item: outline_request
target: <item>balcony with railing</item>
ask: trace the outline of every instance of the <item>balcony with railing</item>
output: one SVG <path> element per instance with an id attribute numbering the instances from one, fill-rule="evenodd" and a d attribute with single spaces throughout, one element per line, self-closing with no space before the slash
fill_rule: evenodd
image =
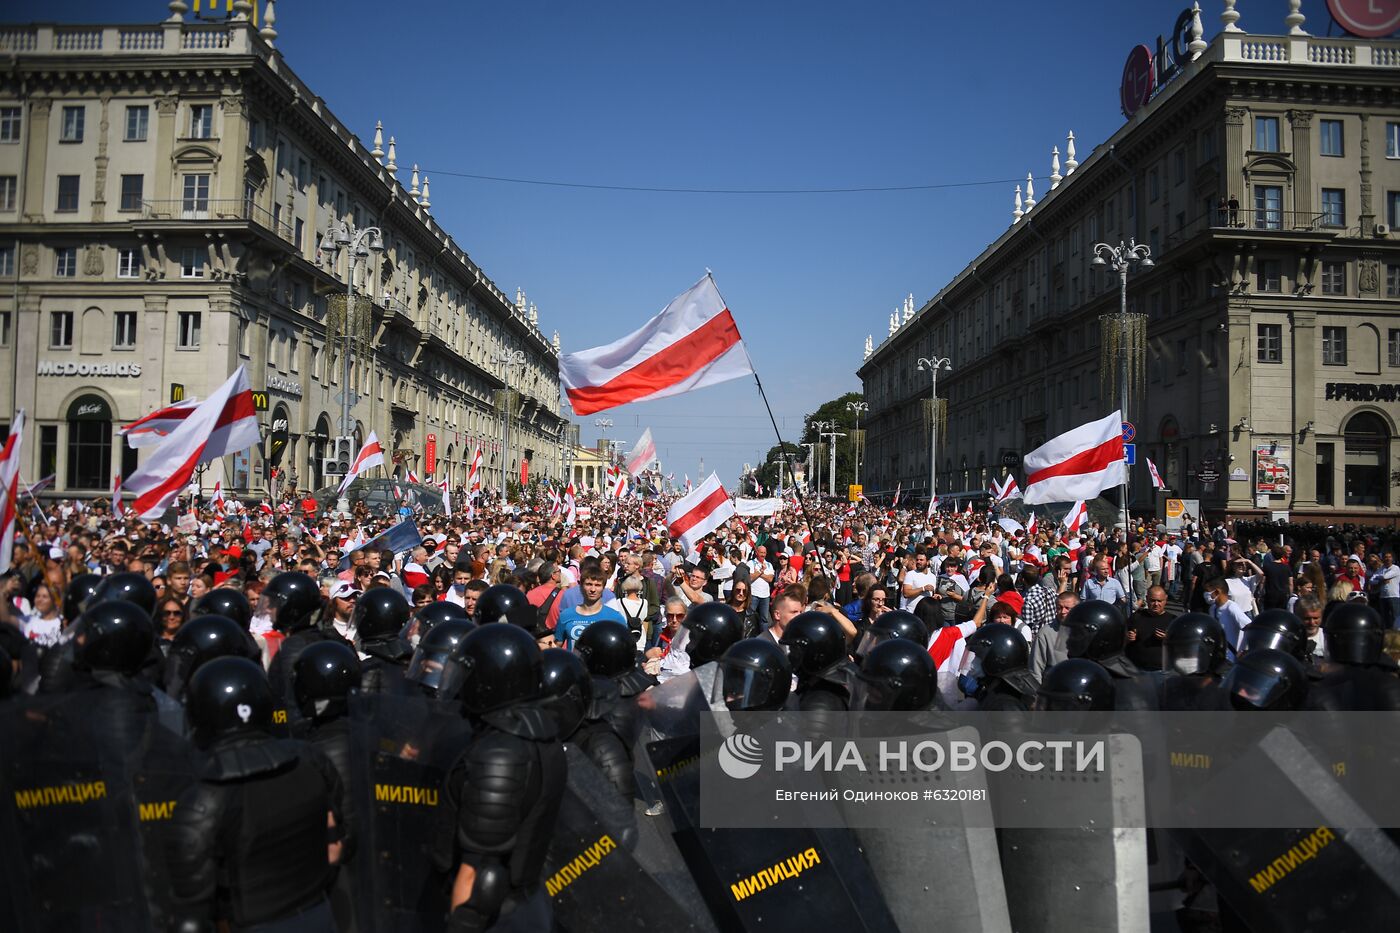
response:
<path id="1" fill-rule="evenodd" d="M 230 23 L 167 23 L 160 25 L 117 25 L 69 26 L 46 24 L 0 26 L 0 53 L 52 54 L 137 53 L 225 52 L 247 54 L 253 51 L 250 29 Z"/>
<path id="2" fill-rule="evenodd" d="M 249 199 L 182 198 L 162 201 L 142 201 L 142 216 L 143 220 L 168 221 L 214 222 L 227 221 L 248 221 L 263 227 L 294 246 L 294 231 L 291 225 L 274 218 L 273 214 Z"/>

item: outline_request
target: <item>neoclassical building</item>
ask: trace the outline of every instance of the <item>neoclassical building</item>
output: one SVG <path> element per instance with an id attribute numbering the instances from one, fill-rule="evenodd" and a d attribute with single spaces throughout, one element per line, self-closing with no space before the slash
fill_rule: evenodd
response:
<path id="1" fill-rule="evenodd" d="M 888 337 L 877 346 L 869 339 L 859 374 L 869 403 L 866 491 L 927 494 L 930 474 L 929 371 L 917 369 L 919 358 L 949 358 L 952 371 L 940 371 L 937 388 L 948 409 L 936 462 L 939 495 L 976 495 L 1008 471 L 1023 479 L 1019 458 L 1044 440 L 1120 407 L 1100 377 L 1122 359 L 1104 340 L 1103 316 L 1119 312 L 1119 276 L 1094 264 L 1096 243 L 1148 245 L 1155 265 L 1130 270 L 1126 302 L 1146 328 L 1139 383 L 1128 411 L 1137 444 L 1130 498 L 1137 509 L 1160 507 L 1143 462 L 1151 457 L 1174 496 L 1196 498 L 1213 514 L 1256 515 L 1287 512 L 1296 520 L 1393 521 L 1400 458 L 1400 41 L 1310 36 L 1298 21 L 1236 23 L 1239 13 L 1227 6 L 1222 29 L 1209 43 L 1194 29 L 1167 43 L 1166 62 L 1143 61 L 1121 90 L 1129 116 L 1120 129 L 1078 162 L 1073 138 L 1057 142 L 1048 182 L 1027 179 L 1006 230 L 933 297 L 891 318 Z"/>
<path id="2" fill-rule="evenodd" d="M 292 70 L 275 45 L 275 16 L 265 7 L 261 25 L 249 19 L 252 3 L 237 3 L 226 22 L 194 21 L 179 2 L 167 20 L 153 25 L 0 26 L 0 413 L 25 408 L 34 427 L 22 458 L 26 482 L 55 473 L 54 496 L 103 494 L 139 460 L 115 433 L 119 426 L 178 398 L 204 397 L 241 364 L 248 370 L 264 426 L 263 449 L 213 465 L 203 484 L 261 495 L 273 467 L 305 488 L 323 485 L 322 460 L 340 427 L 343 355 L 349 355 L 350 433 L 357 443 L 373 429 L 401 467 L 462 482 L 475 445 L 484 446 L 488 485 L 518 474 L 521 457 L 530 456 L 532 476 L 562 477 L 563 425 L 557 375 L 558 346 L 540 330 L 537 311 L 520 290 L 508 297 L 431 215 L 430 180 L 410 164 L 408 143 L 367 126 L 368 146 Z M 357 256 L 335 238 L 370 229 Z M 502 452 L 502 410 L 509 414 L 510 438 Z"/>

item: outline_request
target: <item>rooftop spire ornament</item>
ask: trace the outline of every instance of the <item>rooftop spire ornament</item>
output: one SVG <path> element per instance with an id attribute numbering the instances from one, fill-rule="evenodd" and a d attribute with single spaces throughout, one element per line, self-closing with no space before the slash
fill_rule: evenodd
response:
<path id="1" fill-rule="evenodd" d="M 396 161 L 396 142 L 394 136 L 391 135 L 389 139 L 387 162 L 385 168 L 391 176 L 395 176 L 398 168 Z"/>
<path id="2" fill-rule="evenodd" d="M 1018 223 L 1023 216 L 1021 187 L 1018 183 L 1015 188 L 1013 219 L 1013 224 Z"/>
<path id="3" fill-rule="evenodd" d="M 423 179 L 422 194 L 419 203 L 423 208 L 425 212 L 428 212 L 431 206 L 429 191 L 429 178 L 425 175 Z"/>
<path id="4" fill-rule="evenodd" d="M 1032 174 L 1028 172 L 1026 185 L 1025 212 L 1029 213 L 1036 203 L 1033 187 L 1033 178 Z"/>
<path id="5" fill-rule="evenodd" d="M 907 323 L 913 318 L 915 309 L 912 292 L 906 299 L 903 305 L 903 323 Z"/>
<path id="6" fill-rule="evenodd" d="M 267 0 L 262 18 L 263 26 L 258 33 L 270 47 L 274 46 L 274 41 L 278 35 L 275 25 L 276 17 L 274 0 Z"/>
<path id="7" fill-rule="evenodd" d="M 1067 140 L 1066 159 L 1065 165 L 1066 169 L 1065 174 L 1067 176 L 1071 175 L 1079 165 L 1076 157 L 1075 138 L 1072 129 L 1068 134 Z"/>
<path id="8" fill-rule="evenodd" d="M 864 347 L 864 359 L 868 359 L 873 353 L 873 335 L 866 335 Z"/>
<path id="9" fill-rule="evenodd" d="M 1192 61 L 1197 60 L 1207 47 L 1207 43 L 1203 38 L 1203 26 L 1201 20 L 1199 2 L 1193 2 L 1192 13 L 1192 18 L 1189 30 L 1191 38 L 1188 47 Z"/>
<path id="10" fill-rule="evenodd" d="M 899 326 L 897 322 L 897 314 L 891 313 L 889 320 L 889 324 L 888 333 L 890 336 L 894 335 Z"/>
<path id="11" fill-rule="evenodd" d="M 420 195 L 419 180 L 419 167 L 415 163 L 412 168 L 409 193 L 412 198 L 417 201 Z"/>
<path id="12" fill-rule="evenodd" d="M 1063 177 L 1060 172 L 1060 159 L 1058 145 L 1052 148 L 1052 158 L 1051 163 L 1052 171 L 1050 177 L 1052 191 L 1059 185 Z"/>
<path id="13" fill-rule="evenodd" d="M 1224 9 L 1220 15 L 1223 26 L 1222 32 L 1239 32 L 1243 31 L 1236 25 L 1240 18 L 1240 14 L 1235 8 L 1236 4 L 1236 0 L 1224 0 Z"/>
<path id="14" fill-rule="evenodd" d="M 374 144 L 370 154 L 382 165 L 384 156 L 383 143 L 382 121 L 377 121 L 373 142 Z"/>

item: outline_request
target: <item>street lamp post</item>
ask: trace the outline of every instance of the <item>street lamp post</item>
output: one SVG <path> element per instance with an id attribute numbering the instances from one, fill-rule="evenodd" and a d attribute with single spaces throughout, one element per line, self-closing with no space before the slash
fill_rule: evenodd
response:
<path id="1" fill-rule="evenodd" d="M 839 426 L 835 420 L 814 422 L 814 424 L 818 429 L 818 437 L 830 437 L 829 464 L 829 475 L 828 479 L 829 491 L 829 496 L 834 498 L 836 494 L 835 487 L 835 446 L 837 438 L 847 436 L 835 430 Z"/>
<path id="2" fill-rule="evenodd" d="M 930 510 L 936 500 L 936 463 L 938 418 L 937 395 L 937 381 L 939 369 L 951 372 L 951 362 L 949 358 L 933 357 L 919 358 L 917 362 L 917 371 L 928 371 L 931 376 L 930 437 Z"/>
<path id="3" fill-rule="evenodd" d="M 815 488 L 819 496 L 820 489 L 819 476 L 819 464 L 817 456 L 817 443 L 803 443 L 800 445 L 808 449 L 808 462 L 810 466 L 811 477 L 806 480 L 808 488 Z"/>
<path id="4" fill-rule="evenodd" d="M 860 456 L 861 452 L 859 440 L 859 420 L 861 413 L 869 411 L 869 404 L 863 401 L 851 401 L 846 404 L 847 410 L 854 412 L 855 420 L 855 426 L 852 433 L 853 443 L 854 475 L 854 485 L 860 485 Z"/>
<path id="5" fill-rule="evenodd" d="M 526 361 L 524 350 L 499 350 L 494 361 L 502 366 L 502 379 L 503 383 L 502 408 L 501 506 L 504 511 L 508 505 L 508 461 L 509 439 L 511 367 L 524 367 Z"/>
<path id="6" fill-rule="evenodd" d="M 347 249 L 346 286 L 346 299 L 343 330 L 344 344 L 342 355 L 341 408 L 341 437 L 352 436 L 351 421 L 352 393 L 350 385 L 352 344 L 351 321 L 353 298 L 354 271 L 359 260 L 368 258 L 371 253 L 380 253 L 385 249 L 380 228 L 372 227 L 358 230 L 345 221 L 340 221 L 325 233 L 320 243 L 321 251 L 330 254 L 338 253 L 342 249 Z M 349 514 L 348 496 L 342 493 L 337 502 L 337 512 Z"/>
<path id="7" fill-rule="evenodd" d="M 599 418 L 594 421 L 595 426 L 600 429 L 599 449 L 603 454 L 608 469 L 612 466 L 612 451 L 611 444 L 606 437 L 606 431 L 614 426 L 613 420 L 609 418 Z M 605 469 L 603 476 L 599 478 L 599 486 L 601 490 L 607 474 Z"/>
<path id="8" fill-rule="evenodd" d="M 1109 268 L 1118 273 L 1120 281 L 1120 305 L 1119 309 L 1120 329 L 1120 404 L 1122 421 L 1129 421 L 1129 364 L 1132 348 L 1127 345 L 1128 323 L 1127 298 L 1127 286 L 1129 270 L 1135 265 L 1139 268 L 1146 269 L 1154 266 L 1149 246 L 1137 243 L 1131 237 L 1126 243 L 1120 242 L 1116 247 L 1106 243 L 1096 243 L 1093 248 L 1095 255 L 1091 265 Z M 1129 533 L 1129 514 L 1127 472 L 1125 467 L 1121 496 L 1125 540 Z"/>

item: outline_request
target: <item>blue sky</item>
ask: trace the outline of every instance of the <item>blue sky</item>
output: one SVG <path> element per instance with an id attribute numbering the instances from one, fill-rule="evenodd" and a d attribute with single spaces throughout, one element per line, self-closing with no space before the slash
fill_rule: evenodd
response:
<path id="1" fill-rule="evenodd" d="M 397 138 L 402 178 L 414 162 L 431 177 L 432 212 L 506 293 L 524 287 L 546 333 L 558 328 L 566 352 L 609 341 L 638 326 L 710 268 L 737 321 L 787 439 L 795 441 L 804 415 L 835 395 L 855 389 L 865 335 L 884 339 L 889 315 L 911 291 L 921 306 L 1011 221 L 1013 185 L 1033 171 L 1039 193 L 1048 188 L 1050 149 L 1074 130 L 1081 160 L 1121 125 L 1117 86 L 1129 48 L 1170 33 L 1182 0 L 1048 3 L 1008 0 L 988 6 L 935 2 L 544 2 L 382 3 L 285 0 L 277 6 L 278 45 L 294 70 L 368 143 L 377 119 Z M 700 459 L 729 485 L 777 441 L 752 380 L 743 380 L 682 397 L 614 409 L 609 435 L 629 444 L 650 425 L 666 469 L 696 477 Z M 722 195 L 601 191 L 454 178 L 450 172 L 603 185 L 759 189 L 994 183 L 927 191 L 809 195 Z M 166 16 L 166 4 L 151 0 L 115 5 L 84 0 L 52 6 L 44 15 L 70 22 L 153 21 Z M 1243 29 L 1282 35 L 1286 0 L 1250 0 L 1239 5 Z M 1309 32 L 1328 33 L 1324 0 L 1305 0 Z M 1220 0 L 1204 0 L 1201 13 L 1208 39 L 1219 30 Z M 580 419 L 586 441 L 598 436 L 592 416 Z"/>

